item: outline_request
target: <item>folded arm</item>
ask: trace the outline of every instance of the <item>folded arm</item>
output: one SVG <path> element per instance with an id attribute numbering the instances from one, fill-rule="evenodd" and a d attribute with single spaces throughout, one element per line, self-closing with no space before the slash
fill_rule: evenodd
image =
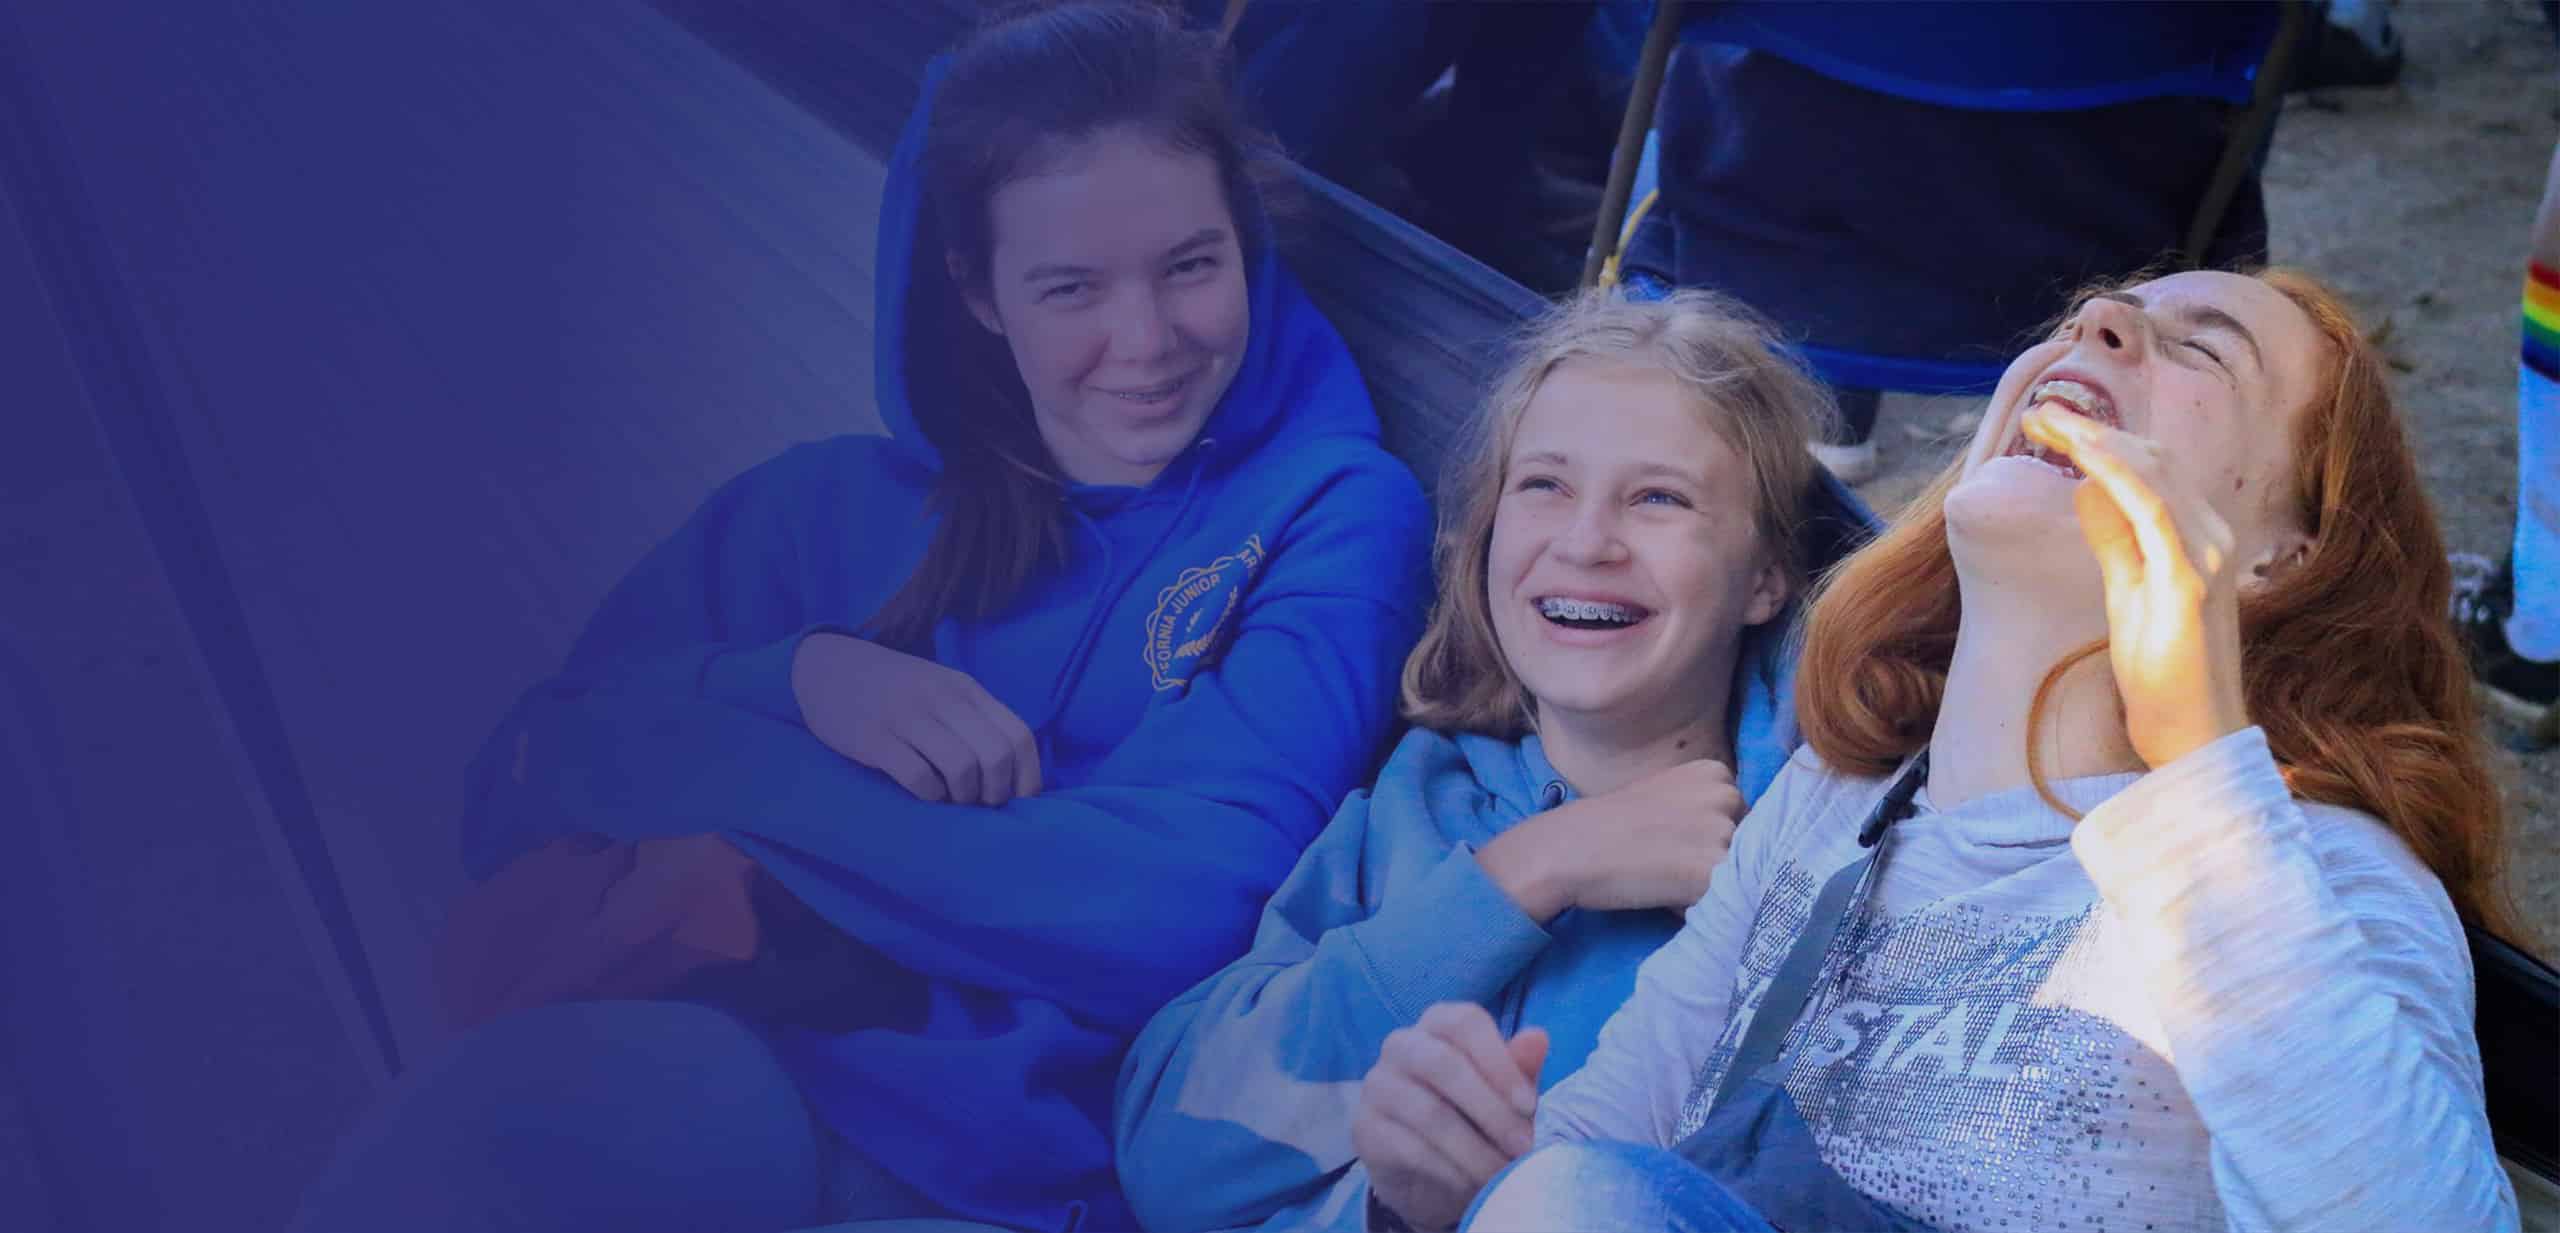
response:
<path id="1" fill-rule="evenodd" d="M 1224 656 L 1147 714 L 1083 782 L 991 807 L 920 801 L 881 774 L 840 757 L 765 699 L 777 666 L 787 694 L 788 657 L 772 649 L 798 637 L 797 615 L 780 604 L 756 621 L 694 622 L 715 640 L 588 658 L 615 669 L 571 675 L 534 692 L 491 748 L 522 739 L 525 758 L 483 756 L 473 812 L 478 863 L 489 867 L 561 830 L 594 830 L 625 839 L 723 831 L 821 916 L 912 969 L 934 977 L 1051 1000 L 1095 1022 L 1133 1029 L 1160 1004 L 1243 950 L 1255 915 L 1343 791 L 1367 771 L 1384 739 L 1397 668 L 1420 624 L 1424 599 L 1419 498 L 1407 477 L 1398 492 L 1342 492 L 1291 523 L 1248 592 Z"/>

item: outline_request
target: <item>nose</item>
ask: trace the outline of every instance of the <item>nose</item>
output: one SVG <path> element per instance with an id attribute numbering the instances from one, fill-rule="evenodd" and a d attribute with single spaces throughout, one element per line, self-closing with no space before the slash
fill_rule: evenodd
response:
<path id="1" fill-rule="evenodd" d="M 2086 302 L 2079 315 L 2079 332 L 2083 342 L 2093 342 L 2106 351 L 2125 359 L 2138 356 L 2149 329 L 2149 318 L 2141 308 L 2118 299 L 2099 297 Z"/>
<path id="2" fill-rule="evenodd" d="M 1606 499 L 1584 498 L 1577 502 L 1570 520 L 1550 544 L 1550 552 L 1564 562 L 1577 565 L 1603 565 L 1622 559 L 1626 551 L 1618 523 L 1618 506 Z"/>
<path id="3" fill-rule="evenodd" d="M 1112 356 L 1118 360 L 1146 363 L 1163 357 L 1174 348 L 1175 331 L 1159 290 L 1152 286 L 1138 286 L 1119 297 L 1111 324 L 1110 347 Z"/>

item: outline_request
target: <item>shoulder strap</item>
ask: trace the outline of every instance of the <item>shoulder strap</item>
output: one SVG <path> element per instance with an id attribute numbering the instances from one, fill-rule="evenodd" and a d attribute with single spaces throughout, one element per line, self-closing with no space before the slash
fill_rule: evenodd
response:
<path id="1" fill-rule="evenodd" d="M 1813 900 L 1805 924 L 1775 974 L 1720 1080 L 1710 1109 L 1729 1092 L 1774 1061 L 1801 1012 L 1839 934 L 1866 899 L 1886 830 L 1912 812 L 1914 796 L 1926 780 L 1928 760 L 1926 750 L 1915 756 L 1876 803 L 1858 833 L 1862 854 L 1827 879 Z"/>

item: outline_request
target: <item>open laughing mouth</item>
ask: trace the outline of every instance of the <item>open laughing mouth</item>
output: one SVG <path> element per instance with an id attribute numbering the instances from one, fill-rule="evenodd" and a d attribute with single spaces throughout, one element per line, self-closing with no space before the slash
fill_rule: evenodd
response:
<path id="1" fill-rule="evenodd" d="M 2025 409 L 2030 410 L 2043 403 L 2052 402 L 2069 411 L 2112 427 L 2122 427 L 2122 416 L 2112 399 L 2103 391 L 2079 380 L 2068 378 L 2051 378 L 2032 386 L 2025 399 Z M 2023 458 L 2039 463 L 2073 479 L 2084 478 L 2085 473 L 2067 456 L 2043 446 L 2018 430 L 2010 446 L 1999 456 Z M 2022 426 L 2025 412 L 2018 418 Z"/>
<path id="2" fill-rule="evenodd" d="M 1570 629 L 1592 631 L 1627 629 L 1638 625 L 1652 615 L 1651 610 L 1627 603 L 1560 596 L 1545 596 L 1536 600 L 1535 605 L 1541 616 L 1552 624 Z"/>

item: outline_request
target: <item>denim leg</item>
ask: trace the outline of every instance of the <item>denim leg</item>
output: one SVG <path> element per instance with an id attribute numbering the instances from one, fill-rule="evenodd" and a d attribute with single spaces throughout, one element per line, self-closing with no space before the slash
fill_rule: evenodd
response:
<path id="1" fill-rule="evenodd" d="M 1500 1173 L 1479 1197 L 1459 1227 L 1469 1233 L 1571 1229 L 1605 1233 L 1775 1233 L 1767 1220 L 1710 1176 L 1668 1150 L 1625 1143 L 1559 1143 L 1535 1151 Z"/>
<path id="2" fill-rule="evenodd" d="M 1870 440 L 1879 413 L 1882 390 L 1847 387 L 1833 387 L 1832 391 L 1840 413 L 1841 436 L 1837 444 L 1852 444 Z"/>

